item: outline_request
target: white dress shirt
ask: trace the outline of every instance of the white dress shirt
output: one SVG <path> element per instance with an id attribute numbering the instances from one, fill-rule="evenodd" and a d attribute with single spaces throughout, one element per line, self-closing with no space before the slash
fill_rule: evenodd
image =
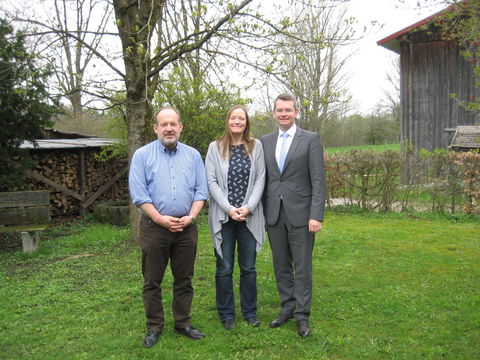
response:
<path id="1" fill-rule="evenodd" d="M 293 124 L 286 132 L 289 136 L 285 139 L 281 136 L 284 132 L 280 129 L 279 130 L 276 147 L 275 154 L 277 165 L 279 162 L 280 154 L 282 145 L 284 141 L 286 141 L 286 148 L 287 154 L 291 144 L 297 128 L 296 124 Z"/>

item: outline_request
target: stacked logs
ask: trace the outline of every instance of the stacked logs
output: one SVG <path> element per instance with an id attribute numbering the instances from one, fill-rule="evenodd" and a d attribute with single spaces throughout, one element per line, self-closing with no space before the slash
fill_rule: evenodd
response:
<path id="1" fill-rule="evenodd" d="M 126 166 L 126 160 L 113 159 L 106 161 L 97 160 L 96 156 L 99 150 L 94 148 L 86 149 L 59 149 L 37 150 L 32 152 L 33 168 L 34 172 L 74 192 L 86 200 Z M 76 215 L 80 213 L 81 207 L 81 201 L 73 196 L 67 194 L 63 191 L 40 180 L 29 177 L 30 186 L 32 190 L 47 190 L 51 192 L 50 199 L 52 215 Z M 98 203 L 110 200 L 121 200 L 128 197 L 127 176 L 125 173 L 120 179 L 110 187 L 87 208 L 92 209 Z M 83 192 L 81 186 L 81 158 L 80 151 L 84 152 L 84 175 L 85 182 Z"/>

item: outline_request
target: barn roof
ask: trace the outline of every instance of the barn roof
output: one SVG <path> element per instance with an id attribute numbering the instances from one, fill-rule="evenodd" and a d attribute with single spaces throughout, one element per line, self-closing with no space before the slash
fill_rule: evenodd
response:
<path id="1" fill-rule="evenodd" d="M 455 150 L 476 149 L 480 149 L 480 126 L 457 126 L 457 128 L 450 147 Z"/>
<path id="2" fill-rule="evenodd" d="M 114 139 L 98 138 L 79 138 L 77 139 L 42 139 L 36 140 L 37 146 L 34 146 L 33 142 L 27 141 L 23 142 L 20 147 L 24 149 L 64 149 L 85 148 L 89 148 L 107 146 L 113 145 L 119 141 Z"/>
<path id="3" fill-rule="evenodd" d="M 448 7 L 431 15 L 428 17 L 413 24 L 406 27 L 405 28 L 394 33 L 381 40 L 377 41 L 377 45 L 384 47 L 399 54 L 400 52 L 400 43 L 404 35 L 430 22 L 444 13 L 454 8 L 457 4 L 453 4 Z"/>

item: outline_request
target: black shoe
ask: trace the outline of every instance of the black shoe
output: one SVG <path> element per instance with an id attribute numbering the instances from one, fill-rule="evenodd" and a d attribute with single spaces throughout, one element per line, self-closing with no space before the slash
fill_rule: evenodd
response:
<path id="1" fill-rule="evenodd" d="M 143 341 L 143 345 L 148 348 L 152 347 L 158 340 L 159 337 L 161 333 L 161 331 L 157 331 L 149 330 Z"/>
<path id="2" fill-rule="evenodd" d="M 247 318 L 246 319 L 247 323 L 252 326 L 257 327 L 261 325 L 260 321 L 255 317 L 257 316 L 252 316 Z"/>
<path id="3" fill-rule="evenodd" d="M 293 315 L 280 314 L 279 316 L 272 321 L 269 325 L 272 328 L 276 328 L 282 325 L 288 321 L 289 319 L 293 318 Z"/>
<path id="4" fill-rule="evenodd" d="M 233 319 L 227 319 L 223 321 L 222 322 L 224 329 L 229 330 L 233 329 L 235 326 L 235 320 Z"/>
<path id="5" fill-rule="evenodd" d="M 309 324 L 307 320 L 298 320 L 297 323 L 298 335 L 303 338 L 304 338 L 308 337 L 311 331 Z"/>
<path id="6" fill-rule="evenodd" d="M 183 335 L 187 337 L 195 340 L 200 339 L 205 337 L 205 335 L 191 326 L 187 327 L 181 328 L 174 327 L 175 332 L 176 332 Z"/>

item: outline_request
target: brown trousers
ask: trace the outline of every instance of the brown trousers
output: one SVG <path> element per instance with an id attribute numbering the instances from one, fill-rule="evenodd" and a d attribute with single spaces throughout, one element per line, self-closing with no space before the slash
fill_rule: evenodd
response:
<path id="1" fill-rule="evenodd" d="M 144 279 L 143 292 L 143 298 L 148 330 L 162 331 L 165 323 L 162 301 L 162 280 L 170 258 L 170 266 L 173 277 L 173 295 L 172 310 L 174 318 L 174 326 L 180 328 L 191 326 L 190 310 L 193 297 L 192 279 L 194 274 L 194 264 L 196 253 L 198 237 L 198 232 L 195 225 L 188 226 L 181 232 L 173 233 L 161 226 L 154 223 L 149 218 L 142 216 L 140 224 L 140 245 L 142 252 L 142 271 Z"/>

